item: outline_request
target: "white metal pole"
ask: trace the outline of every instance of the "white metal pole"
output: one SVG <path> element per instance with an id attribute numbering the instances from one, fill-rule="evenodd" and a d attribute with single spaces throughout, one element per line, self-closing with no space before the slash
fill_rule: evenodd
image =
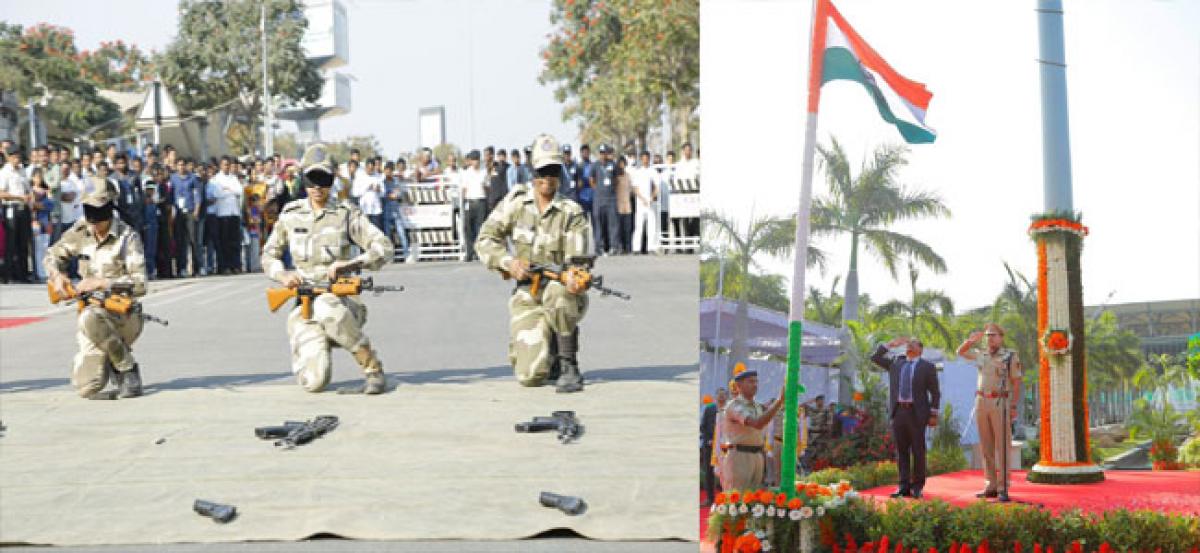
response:
<path id="1" fill-rule="evenodd" d="M 270 94 L 268 76 L 268 53 L 266 23 L 267 9 L 265 0 L 261 7 L 261 43 L 263 75 L 263 108 L 264 112 L 263 119 L 263 157 L 271 157 L 273 153 L 273 141 Z"/>

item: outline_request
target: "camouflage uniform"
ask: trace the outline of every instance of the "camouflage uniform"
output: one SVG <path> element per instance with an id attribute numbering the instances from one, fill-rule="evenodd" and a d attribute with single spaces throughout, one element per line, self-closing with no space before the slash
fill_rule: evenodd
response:
<path id="1" fill-rule="evenodd" d="M 262 264 L 268 277 L 277 281 L 287 272 L 281 259 L 286 248 L 290 253 L 297 274 L 307 282 L 327 281 L 327 270 L 333 262 L 347 260 L 359 262 L 363 268 L 374 270 L 381 268 L 393 254 L 394 247 L 384 234 L 356 207 L 346 202 L 340 203 L 332 195 L 324 208 L 317 211 L 307 198 L 289 202 L 283 209 L 262 250 Z M 367 374 L 382 373 L 382 366 L 362 329 L 367 319 L 367 308 L 358 298 L 327 293 L 313 299 L 311 320 L 304 319 L 298 302 L 289 315 L 287 326 L 292 353 L 292 370 L 301 386 L 311 392 L 318 392 L 328 385 L 332 374 L 331 343 L 349 350 Z M 306 173 L 320 169 L 333 172 L 322 145 L 314 145 L 307 150 L 301 164 Z M 364 252 L 351 258 L 351 245 L 358 245 Z"/>
<path id="2" fill-rule="evenodd" d="M 50 278 L 66 273 L 71 259 L 78 258 L 78 273 L 83 278 L 105 278 L 116 284 L 132 285 L 133 295 L 139 297 L 145 294 L 145 262 L 142 244 L 137 233 L 114 213 L 109 231 L 102 239 L 95 234 L 84 219 L 77 221 L 47 252 L 43 265 Z M 77 319 L 77 342 L 79 349 L 74 358 L 71 382 L 81 397 L 89 397 L 103 389 L 107 384 L 111 371 L 116 371 L 113 378 L 120 379 L 138 367 L 130 349 L 143 330 L 143 319 L 138 315 L 112 313 L 100 306 L 89 305 L 80 312 Z M 100 207 L 115 200 L 117 193 L 110 185 L 88 194 L 83 200 L 85 204 Z M 137 391 L 140 395 L 140 377 Z"/>
<path id="3" fill-rule="evenodd" d="M 539 213 L 535 192 L 529 182 L 514 187 L 484 222 L 475 245 L 476 252 L 488 269 L 504 273 L 512 259 L 525 259 L 531 264 L 563 264 L 572 257 L 588 255 L 591 229 L 582 208 L 574 201 L 557 194 L 543 212 Z M 557 335 L 560 346 L 563 340 L 576 339 L 577 325 L 587 312 L 588 300 L 584 294 L 571 294 L 560 282 L 551 282 L 540 289 L 538 298 L 533 296 L 528 286 L 519 284 L 509 300 L 510 320 L 509 360 L 521 385 L 538 386 L 544 383 L 554 360 L 551 354 L 551 340 Z M 543 156 L 550 159 L 560 155 L 558 146 L 550 137 L 542 136 L 535 145 L 534 155 L 540 163 Z M 512 242 L 513 252 L 509 252 L 507 241 Z"/>

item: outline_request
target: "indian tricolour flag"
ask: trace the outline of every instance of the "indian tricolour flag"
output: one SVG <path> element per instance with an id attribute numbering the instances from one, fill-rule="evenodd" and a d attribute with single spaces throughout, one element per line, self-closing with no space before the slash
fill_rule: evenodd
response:
<path id="1" fill-rule="evenodd" d="M 800 204 L 797 216 L 795 247 L 789 314 L 787 369 L 785 379 L 784 441 L 781 458 L 790 459 L 796 455 L 797 419 L 797 404 L 804 387 L 800 385 L 800 369 L 805 283 L 812 197 L 812 180 L 816 142 L 817 115 L 821 86 L 831 80 L 851 80 L 862 84 L 873 99 L 883 120 L 895 125 L 907 143 L 933 143 L 936 137 L 935 132 L 925 124 L 925 114 L 932 95 L 923 84 L 908 79 L 899 74 L 860 37 L 828 0 L 813 0 L 814 6 L 805 144 L 801 169 Z M 779 489 L 791 496 L 794 492 L 795 470 L 781 472 Z"/>
<path id="2" fill-rule="evenodd" d="M 935 131 L 925 125 L 925 114 L 932 95 L 923 84 L 909 79 L 896 72 L 849 24 L 829 0 L 817 0 L 812 40 L 811 67 L 809 87 L 809 113 L 816 113 L 821 85 L 832 80 L 850 80 L 862 84 L 873 99 L 882 118 L 895 126 L 907 143 L 932 143 L 936 137 Z"/>

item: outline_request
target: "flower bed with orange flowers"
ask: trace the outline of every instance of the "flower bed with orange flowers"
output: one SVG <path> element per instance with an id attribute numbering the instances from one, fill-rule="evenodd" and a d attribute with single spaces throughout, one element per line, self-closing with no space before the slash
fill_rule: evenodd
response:
<path id="1" fill-rule="evenodd" d="M 765 489 L 721 492 L 715 498 L 708 524 L 708 540 L 716 544 L 720 553 L 752 553 L 776 551 L 798 551 L 802 537 L 802 527 L 821 520 L 857 497 L 857 493 L 847 481 L 829 485 L 797 483 L 795 496 L 790 498 L 784 493 Z"/>

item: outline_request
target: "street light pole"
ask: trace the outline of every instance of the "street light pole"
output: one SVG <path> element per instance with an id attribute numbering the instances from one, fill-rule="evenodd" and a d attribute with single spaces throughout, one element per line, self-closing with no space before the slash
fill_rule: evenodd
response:
<path id="1" fill-rule="evenodd" d="M 28 100 L 28 114 L 29 136 L 29 149 L 30 151 L 37 146 L 36 117 L 36 111 L 33 99 L 32 98 Z"/>
<path id="2" fill-rule="evenodd" d="M 270 95 L 268 77 L 268 55 L 266 23 L 267 13 L 266 1 L 264 0 L 261 6 L 261 23 L 260 27 L 262 59 L 263 99 L 263 151 L 264 157 L 271 157 L 273 153 L 273 140 Z"/>
<path id="3" fill-rule="evenodd" d="M 720 352 L 721 318 L 723 314 L 723 288 L 725 257 L 725 250 L 722 248 L 719 252 L 719 274 L 717 286 L 717 315 L 715 319 L 714 354 L 714 367 L 718 368 L 723 366 L 720 361 Z"/>

